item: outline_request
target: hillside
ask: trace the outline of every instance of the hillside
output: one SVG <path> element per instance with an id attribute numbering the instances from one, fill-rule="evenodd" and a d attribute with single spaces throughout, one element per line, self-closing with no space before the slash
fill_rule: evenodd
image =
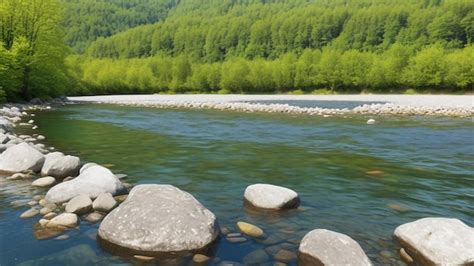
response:
<path id="1" fill-rule="evenodd" d="M 176 0 L 78 0 L 60 0 L 64 2 L 65 16 L 64 26 L 66 30 L 66 43 L 79 52 L 83 51 L 90 43 L 100 37 L 107 37 L 139 25 L 154 23 L 163 19 L 167 16 L 168 11 L 176 5 Z"/>

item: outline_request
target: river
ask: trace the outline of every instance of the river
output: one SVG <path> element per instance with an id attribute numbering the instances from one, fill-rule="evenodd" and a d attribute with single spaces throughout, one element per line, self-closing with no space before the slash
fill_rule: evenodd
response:
<path id="1" fill-rule="evenodd" d="M 274 265 L 272 255 L 281 249 L 297 251 L 299 240 L 312 229 L 323 228 L 346 234 L 357 240 L 373 262 L 377 264 L 398 264 L 397 246 L 392 239 L 393 231 L 398 225 L 428 216 L 456 217 L 473 227 L 474 207 L 474 127 L 470 118 L 403 117 L 391 116 L 376 117 L 376 125 L 366 125 L 366 116 L 330 117 L 260 113 L 246 113 L 206 110 L 159 109 L 87 104 L 67 106 L 56 110 L 37 112 L 35 120 L 40 129 L 36 132 L 48 137 L 45 143 L 65 153 L 79 156 L 82 160 L 108 165 L 113 172 L 128 174 L 127 182 L 138 184 L 150 183 L 171 184 L 189 192 L 216 215 L 221 226 L 236 232 L 235 224 L 239 221 L 249 222 L 262 227 L 269 237 L 263 240 L 250 239 L 242 243 L 231 243 L 221 236 L 215 252 L 214 265 L 226 261 L 250 263 L 257 258 L 265 262 L 265 256 L 254 252 L 261 249 L 265 250 L 267 265 Z M 94 238 L 98 226 L 82 222 L 79 229 L 69 231 L 67 240 L 36 240 L 32 233 L 32 227 L 38 217 L 22 221 L 18 216 L 28 208 L 23 205 L 15 206 L 10 202 L 31 199 L 31 194 L 42 193 L 17 183 L 22 193 L 12 193 L 12 186 L 3 184 L 0 190 L 0 265 L 129 264 L 129 260 L 114 257 L 101 249 Z M 270 215 L 251 212 L 243 207 L 243 193 L 246 186 L 254 183 L 270 183 L 288 187 L 298 192 L 301 198 L 300 209 Z M 296 259 L 288 264 L 296 266 Z"/>

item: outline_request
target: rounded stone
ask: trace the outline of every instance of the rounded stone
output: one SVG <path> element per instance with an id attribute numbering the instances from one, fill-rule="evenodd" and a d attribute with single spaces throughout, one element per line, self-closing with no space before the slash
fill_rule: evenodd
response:
<path id="1" fill-rule="evenodd" d="M 104 214 L 97 212 L 93 212 L 89 214 L 88 214 L 85 216 L 84 217 L 85 220 L 90 223 L 96 223 L 103 219 L 104 215 Z"/>
<path id="2" fill-rule="evenodd" d="M 44 155 L 26 143 L 21 143 L 6 149 L 0 156 L 0 171 L 8 173 L 17 173 L 29 170 L 31 170 L 34 172 L 39 172 L 44 163 L 45 159 Z"/>
<path id="3" fill-rule="evenodd" d="M 297 208 L 300 202 L 298 194 L 294 191 L 290 189 L 284 187 L 267 184 L 255 184 L 247 187 L 244 193 L 244 198 L 245 204 L 256 208 L 263 209 L 277 210 L 286 209 Z"/>
<path id="4" fill-rule="evenodd" d="M 65 211 L 69 213 L 84 214 L 89 212 L 92 208 L 92 200 L 86 195 L 80 195 L 73 198 L 66 204 Z"/>
<path id="5" fill-rule="evenodd" d="M 299 265 L 305 266 L 314 265 L 372 265 L 369 259 L 357 242 L 348 236 L 343 234 L 323 229 L 316 229 L 305 235 L 301 242 L 299 249 L 299 256 L 298 254 Z"/>
<path id="6" fill-rule="evenodd" d="M 237 225 L 237 227 L 242 233 L 251 237 L 259 238 L 263 236 L 264 235 L 264 231 L 260 228 L 254 225 L 244 222 L 238 222 Z"/>
<path id="7" fill-rule="evenodd" d="M 96 164 L 88 163 L 81 168 L 80 175 L 72 180 L 65 182 L 63 182 L 51 188 L 47 193 L 45 198 L 49 201 L 55 203 L 60 203 L 65 202 L 79 195 L 83 194 L 93 199 L 97 198 L 101 193 L 108 192 L 114 195 L 123 190 L 123 187 L 121 183 L 110 170 Z"/>
<path id="8" fill-rule="evenodd" d="M 54 177 L 49 176 L 45 177 L 39 178 L 33 181 L 31 185 L 33 186 L 40 187 L 49 187 L 56 183 L 56 179 Z"/>
<path id="9" fill-rule="evenodd" d="M 97 211 L 104 212 L 108 212 L 114 208 L 116 205 L 117 207 L 117 201 L 113 198 L 112 194 L 108 193 L 101 193 L 93 202 L 93 209 Z"/>
<path id="10" fill-rule="evenodd" d="M 127 251 L 133 254 L 154 255 L 159 255 L 163 253 L 179 256 L 180 254 L 203 249 L 211 244 L 219 234 L 219 230 L 215 215 L 203 206 L 190 194 L 170 185 L 153 185 L 139 185 L 133 188 L 128 197 L 124 202 L 108 214 L 101 223 L 98 232 L 99 239 L 106 249 Z"/>
<path id="11" fill-rule="evenodd" d="M 430 217 L 417 220 L 416 221 L 404 224 L 396 228 L 394 233 L 395 237 L 404 249 L 407 254 L 418 264 L 429 265 L 444 265 L 448 264 L 457 265 L 473 264 L 474 254 L 474 229 L 457 219 L 447 218 L 438 218 Z"/>
<path id="12" fill-rule="evenodd" d="M 207 256 L 202 254 L 195 254 L 193 257 L 193 262 L 197 264 L 203 264 L 209 261 L 210 259 L 211 258 Z"/>
<path id="13" fill-rule="evenodd" d="M 297 256 L 296 253 L 288 250 L 282 249 L 283 250 L 279 250 L 274 256 L 274 258 L 276 261 L 283 262 L 290 262 L 294 260 L 296 260 Z"/>
<path id="14" fill-rule="evenodd" d="M 49 227 L 69 227 L 69 228 L 77 226 L 79 223 L 79 219 L 77 215 L 72 213 L 63 213 L 59 215 L 58 215 L 48 222 L 46 226 Z"/>
<path id="15" fill-rule="evenodd" d="M 20 215 L 20 218 L 25 219 L 30 218 L 35 216 L 40 213 L 39 212 L 37 209 L 32 208 L 24 212 Z"/>

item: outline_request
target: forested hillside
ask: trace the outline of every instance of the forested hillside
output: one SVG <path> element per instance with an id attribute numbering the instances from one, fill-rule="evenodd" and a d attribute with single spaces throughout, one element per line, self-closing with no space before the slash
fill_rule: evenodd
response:
<path id="1" fill-rule="evenodd" d="M 463 92 L 472 90 L 474 82 L 474 1 L 467 0 L 221 0 L 0 0 L 0 41 L 4 44 L 0 51 L 0 88 L 7 92 L 8 98 L 58 94 L 64 92 L 77 94 L 155 92 L 178 93 L 194 92 L 223 93 L 282 93 L 292 91 L 322 93 L 370 91 L 383 92 L 402 92 L 408 89 L 424 91 Z M 35 12 L 32 8 L 36 2 L 57 6 L 56 17 L 62 15 L 62 19 L 49 21 L 54 27 L 40 29 L 56 36 L 42 41 L 46 46 L 37 46 L 30 41 L 23 24 L 21 12 Z M 44 66 L 52 66 L 50 78 L 60 83 L 45 90 L 29 77 L 34 62 L 40 65 L 44 60 Z M 21 56 L 23 44 L 28 46 L 32 64 L 25 63 Z M 71 47 L 68 57 L 64 48 L 59 53 L 55 50 L 64 47 L 63 42 Z M 32 84 L 39 89 L 25 90 Z M 18 13 L 17 4 L 26 10 Z M 40 60 L 33 57 L 41 55 L 45 56 Z"/>
<path id="2" fill-rule="evenodd" d="M 175 6 L 177 0 L 62 0 L 66 11 L 64 18 L 64 26 L 66 30 L 66 42 L 77 51 L 81 52 L 93 41 L 100 37 L 107 37 L 120 32 L 139 25 L 154 23 L 163 19 L 167 16 L 168 11 Z"/>

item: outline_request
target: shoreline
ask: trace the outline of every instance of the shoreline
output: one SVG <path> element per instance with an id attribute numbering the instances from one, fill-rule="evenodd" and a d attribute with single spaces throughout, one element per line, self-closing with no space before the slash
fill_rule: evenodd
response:
<path id="1" fill-rule="evenodd" d="M 160 108 L 212 109 L 217 110 L 226 110 L 244 112 L 288 113 L 310 115 L 348 115 L 352 114 L 375 115 L 416 115 L 462 117 L 471 117 L 474 113 L 473 102 L 474 96 L 468 95 L 216 95 L 212 94 L 168 95 L 120 95 L 67 97 L 69 101 L 75 103 L 89 103 L 116 104 L 130 106 Z M 325 104 L 329 103 L 350 104 L 357 105 L 354 107 L 327 108 L 316 105 L 308 106 L 292 105 L 296 102 L 305 103 L 311 102 Z"/>

